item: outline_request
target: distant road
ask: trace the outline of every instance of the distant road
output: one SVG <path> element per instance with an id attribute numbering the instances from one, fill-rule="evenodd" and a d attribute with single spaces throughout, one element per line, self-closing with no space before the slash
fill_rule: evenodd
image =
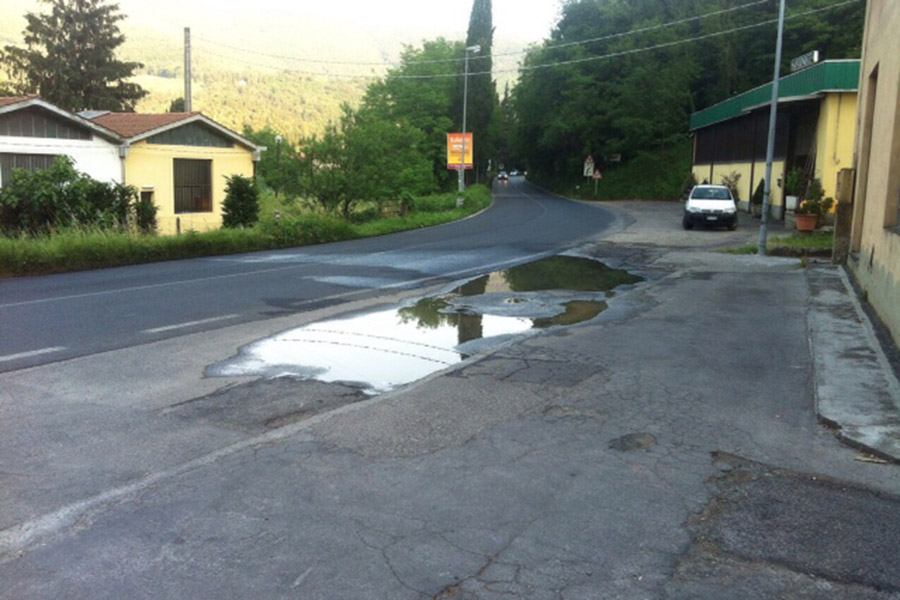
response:
<path id="1" fill-rule="evenodd" d="M 603 232 L 615 219 L 610 211 L 546 194 L 519 178 L 494 184 L 495 202 L 487 211 L 468 219 L 447 225 L 366 239 L 284 250 L 166 262 L 68 274 L 0 280 L 0 372 L 4 372 L 249 321 L 254 321 L 377 295 L 399 289 L 409 289 L 463 277 L 518 263 L 567 248 L 580 240 Z"/>

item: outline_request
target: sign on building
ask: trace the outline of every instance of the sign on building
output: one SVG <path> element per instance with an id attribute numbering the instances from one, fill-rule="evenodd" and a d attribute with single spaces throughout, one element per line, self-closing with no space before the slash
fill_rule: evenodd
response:
<path id="1" fill-rule="evenodd" d="M 791 63 L 791 73 L 795 72 L 811 66 L 819 62 L 819 52 L 816 50 L 807 53 L 792 60 Z"/>

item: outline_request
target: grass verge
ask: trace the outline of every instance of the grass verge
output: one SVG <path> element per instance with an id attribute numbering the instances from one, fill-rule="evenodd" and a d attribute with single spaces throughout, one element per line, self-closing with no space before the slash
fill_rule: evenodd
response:
<path id="1" fill-rule="evenodd" d="M 377 217 L 359 223 L 320 213 L 286 210 L 277 223 L 270 212 L 262 213 L 260 222 L 250 229 L 222 229 L 200 233 L 194 231 L 178 236 L 137 235 L 126 232 L 89 229 L 72 229 L 36 237 L 24 236 L 0 237 L 0 277 L 46 274 L 187 258 L 231 254 L 332 242 L 379 235 L 451 222 L 487 208 L 491 201 L 491 191 L 485 186 L 473 186 L 466 190 L 466 201 L 463 207 L 455 207 L 455 192 L 416 200 L 417 209 L 404 216 Z"/>
<path id="2" fill-rule="evenodd" d="M 774 256 L 800 257 L 831 256 L 833 245 L 833 232 L 816 232 L 809 234 L 802 234 L 798 233 L 784 236 L 775 236 L 767 239 L 766 250 L 767 255 Z M 757 245 L 748 245 L 727 249 L 723 251 L 732 254 L 757 254 Z"/>

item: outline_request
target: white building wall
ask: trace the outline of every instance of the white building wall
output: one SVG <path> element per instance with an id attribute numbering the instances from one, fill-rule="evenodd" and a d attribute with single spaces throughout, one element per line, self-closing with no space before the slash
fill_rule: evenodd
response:
<path id="1" fill-rule="evenodd" d="M 0 153 L 29 154 L 66 155 L 73 159 L 75 168 L 99 181 L 122 183 L 122 165 L 117 145 L 95 134 L 91 140 L 80 140 L 10 136 L 0 136 Z M 0 187 L 4 182 L 0 181 Z"/>

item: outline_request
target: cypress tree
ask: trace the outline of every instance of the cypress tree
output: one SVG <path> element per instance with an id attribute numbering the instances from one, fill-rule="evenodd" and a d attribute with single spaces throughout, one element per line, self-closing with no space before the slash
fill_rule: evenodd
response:
<path id="1" fill-rule="evenodd" d="M 492 42 L 494 29 L 492 23 L 492 0 L 474 0 L 471 12 L 466 42 L 466 47 L 481 46 L 480 52 L 469 56 L 469 71 L 467 113 L 467 130 L 473 134 L 474 156 L 474 168 L 484 174 L 488 158 L 493 155 L 494 140 L 490 139 L 490 125 L 497 102 L 495 84 L 492 78 Z M 455 118 L 461 130 L 464 82 L 460 76 L 455 111 Z M 461 64 L 460 73 L 465 68 Z"/>

